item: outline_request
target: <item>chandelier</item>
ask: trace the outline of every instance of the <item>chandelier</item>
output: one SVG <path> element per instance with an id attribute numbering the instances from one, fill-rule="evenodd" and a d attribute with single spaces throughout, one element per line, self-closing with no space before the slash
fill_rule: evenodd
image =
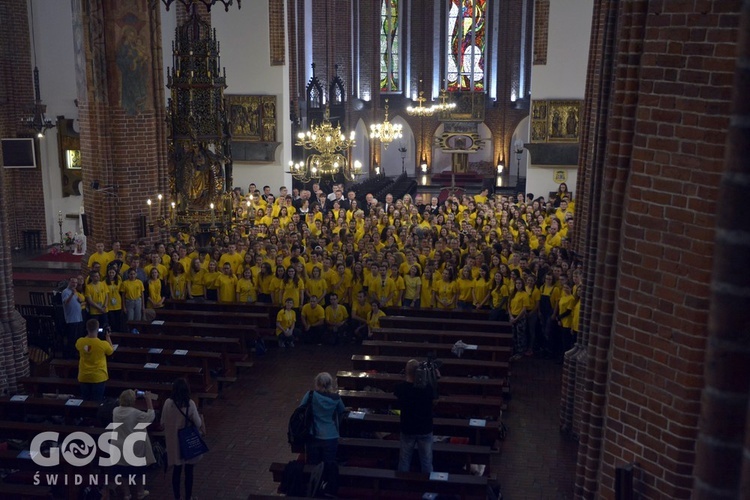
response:
<path id="1" fill-rule="evenodd" d="M 439 99 L 440 100 L 439 104 L 432 106 L 436 111 L 442 113 L 450 111 L 456 107 L 456 102 L 448 102 L 448 95 L 446 89 L 441 89 Z"/>
<path id="2" fill-rule="evenodd" d="M 228 11 L 229 7 L 233 5 L 233 0 L 161 0 L 164 4 L 168 12 L 170 7 L 175 1 L 179 1 L 186 9 L 189 13 L 191 5 L 196 4 L 203 4 L 209 12 L 211 7 L 217 3 L 221 3 L 225 7 L 225 11 Z M 159 2 L 159 0 L 150 0 L 152 10 Z M 238 9 L 241 8 L 241 0 L 237 0 Z"/>
<path id="3" fill-rule="evenodd" d="M 426 117 L 431 116 L 436 112 L 436 107 L 434 106 L 427 107 L 422 105 L 428 100 L 424 96 L 424 91 L 419 91 L 419 95 L 417 99 L 418 105 L 417 107 L 410 106 L 406 108 L 408 114 L 413 116 Z"/>
<path id="4" fill-rule="evenodd" d="M 32 1 L 30 9 L 32 44 L 34 60 L 34 65 L 33 76 L 34 82 L 35 100 L 33 104 L 29 104 L 26 111 L 28 115 L 21 120 L 23 127 L 34 132 L 38 138 L 43 138 L 46 131 L 54 127 L 53 122 L 45 116 L 46 109 L 46 105 L 42 103 L 40 94 L 39 71 L 36 62 L 33 4 Z"/>
<path id="5" fill-rule="evenodd" d="M 379 139 L 386 150 L 392 141 L 403 137 L 402 132 L 402 125 L 389 122 L 388 117 L 388 98 L 385 101 L 385 115 L 383 123 L 373 124 L 371 126 L 371 132 L 370 137 L 374 139 Z"/>
<path id="6" fill-rule="evenodd" d="M 290 162 L 290 168 L 289 173 L 295 178 L 304 182 L 324 176 L 333 176 L 340 173 L 349 181 L 360 173 L 361 165 L 358 161 L 351 165 L 346 156 L 347 150 L 355 144 L 355 131 L 351 132 L 349 140 L 342 132 L 339 124 L 334 128 L 330 120 L 330 110 L 326 105 L 323 121 L 318 125 L 312 123 L 309 131 L 299 133 L 296 145 L 308 150 L 318 152 L 307 156 L 305 162 Z"/>

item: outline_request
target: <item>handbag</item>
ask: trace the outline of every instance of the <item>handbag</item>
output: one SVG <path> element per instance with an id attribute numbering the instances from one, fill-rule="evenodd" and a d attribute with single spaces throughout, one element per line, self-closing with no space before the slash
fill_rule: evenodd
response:
<path id="1" fill-rule="evenodd" d="M 186 426 L 178 430 L 178 439 L 180 450 L 180 455 L 183 460 L 191 460 L 207 452 L 208 447 L 200 434 L 199 430 L 182 410 L 178 407 L 178 411 L 184 415 L 186 420 Z"/>

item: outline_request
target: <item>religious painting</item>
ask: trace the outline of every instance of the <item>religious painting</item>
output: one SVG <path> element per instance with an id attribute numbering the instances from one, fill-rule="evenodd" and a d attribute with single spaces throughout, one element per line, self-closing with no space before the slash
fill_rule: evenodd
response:
<path id="1" fill-rule="evenodd" d="M 82 176 L 82 163 L 80 147 L 80 134 L 73 128 L 74 120 L 63 117 L 58 115 L 56 124 L 58 144 L 58 155 L 61 171 L 62 197 L 77 196 L 81 196 L 82 192 L 81 188 Z"/>
<path id="2" fill-rule="evenodd" d="M 400 34 L 399 11 L 399 0 L 381 0 L 380 15 L 380 86 L 381 92 L 396 92 L 400 90 Z"/>
<path id="3" fill-rule="evenodd" d="M 276 96 L 262 95 L 227 95 L 231 135 L 233 141 L 260 142 L 276 142 Z"/>
<path id="4" fill-rule="evenodd" d="M 452 133 L 444 133 L 439 137 L 437 139 L 437 143 L 443 153 L 468 153 L 478 151 L 483 145 L 483 140 L 475 133 Z"/>
<path id="5" fill-rule="evenodd" d="M 580 113 L 582 104 L 582 100 L 570 100 L 564 101 L 550 100 L 549 103 L 547 121 L 547 142 L 578 142 L 580 131 Z"/>
<path id="6" fill-rule="evenodd" d="M 484 92 L 457 92 L 449 94 L 451 99 L 457 106 L 450 111 L 439 113 L 439 121 L 457 122 L 455 121 L 481 122 L 484 121 L 485 113 L 485 100 L 486 96 Z"/>
<path id="7" fill-rule="evenodd" d="M 533 100 L 531 107 L 531 142 L 547 142 L 547 117 L 548 101 L 544 100 Z"/>
<path id="8" fill-rule="evenodd" d="M 146 0 L 127 0 L 112 4 L 114 11 L 109 18 L 107 33 L 108 45 L 113 47 L 109 56 L 115 63 L 112 67 L 115 75 L 110 74 L 110 101 L 119 103 L 125 113 L 131 116 L 150 110 L 153 106 L 151 73 L 152 63 L 150 24 L 149 16 L 151 11 Z"/>
<path id="9" fill-rule="evenodd" d="M 451 0 L 449 3 L 448 24 L 447 84 L 448 91 L 467 91 L 484 92 L 485 47 L 486 43 L 486 0 Z"/>

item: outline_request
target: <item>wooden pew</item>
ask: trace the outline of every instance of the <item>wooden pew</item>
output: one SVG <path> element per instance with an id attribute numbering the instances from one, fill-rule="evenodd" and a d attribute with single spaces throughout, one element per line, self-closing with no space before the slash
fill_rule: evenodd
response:
<path id="1" fill-rule="evenodd" d="M 186 310 L 197 311 L 208 311 L 214 313 L 226 312 L 235 313 L 241 313 L 245 312 L 256 313 L 264 313 L 268 315 L 270 321 L 275 324 L 276 315 L 281 307 L 276 305 L 257 302 L 253 303 L 235 302 L 220 302 L 200 299 L 198 300 L 187 300 L 183 301 L 167 300 L 165 303 L 166 309 Z"/>
<path id="2" fill-rule="evenodd" d="M 89 401 L 85 401 L 77 406 L 70 406 L 65 404 L 67 399 L 57 398 L 45 398 L 29 396 L 25 401 L 11 401 L 11 396 L 0 396 L 0 419 L 6 420 L 21 419 L 29 415 L 61 416 L 66 424 L 72 424 L 74 419 L 83 418 L 95 418 L 99 408 L 99 403 Z"/>
<path id="3" fill-rule="evenodd" d="M 160 308 L 156 310 L 156 320 L 207 323 L 229 324 L 242 325 L 254 325 L 265 328 L 269 328 L 272 326 L 268 315 L 265 311 L 257 312 L 221 312 L 205 310 L 169 309 Z"/>
<path id="4" fill-rule="evenodd" d="M 80 394 L 80 383 L 74 378 L 48 377 L 24 377 L 18 380 L 27 390 L 30 394 L 39 395 L 44 393 L 61 394 L 71 394 L 76 395 Z M 162 401 L 171 396 L 172 388 L 172 383 L 167 383 L 148 381 L 137 382 L 137 387 L 135 382 L 115 379 L 109 379 L 105 387 L 105 395 L 116 399 L 124 389 L 135 389 L 149 391 L 159 396 L 159 400 Z M 204 401 L 210 401 L 218 398 L 218 394 L 214 392 L 201 392 L 191 391 L 192 397 L 202 405 Z"/>
<path id="5" fill-rule="evenodd" d="M 189 350 L 184 354 L 175 354 L 175 349 L 136 347 L 130 347 L 119 345 L 110 359 L 114 361 L 139 364 L 152 363 L 156 363 L 175 366 L 198 367 L 205 373 L 210 373 L 213 369 L 216 373 L 223 371 L 232 374 L 234 370 L 233 366 L 226 367 L 223 362 L 222 356 L 221 352 Z M 161 352 L 156 352 L 161 349 Z"/>
<path id="6" fill-rule="evenodd" d="M 434 411 L 437 416 L 458 416 L 470 418 L 481 418 L 498 419 L 504 408 L 503 398 L 499 397 L 460 395 L 440 395 L 435 402 Z M 392 393 L 348 390 L 339 390 L 338 393 L 346 407 L 355 408 L 388 409 L 397 408 L 397 399 Z"/>
<path id="7" fill-rule="evenodd" d="M 387 316 L 398 316 L 438 318 L 468 320 L 489 321 L 489 311 L 485 310 L 478 311 L 473 309 L 468 311 L 457 309 L 452 309 L 448 310 L 444 309 L 422 308 L 388 307 L 384 309 Z"/>
<path id="8" fill-rule="evenodd" d="M 508 377 L 510 363 L 498 361 L 487 361 L 452 358 L 439 358 L 442 363 L 440 370 L 441 375 L 462 377 L 475 376 L 486 376 L 490 378 L 501 379 Z M 397 373 L 402 370 L 411 357 L 407 356 L 395 356 L 353 355 L 351 359 L 353 370 L 374 370 L 392 373 Z"/>
<path id="9" fill-rule="evenodd" d="M 147 368 L 142 364 L 116 362 L 107 360 L 107 369 L 110 377 L 127 382 L 132 386 L 137 385 L 144 381 L 153 381 L 169 383 L 180 377 L 186 378 L 192 387 L 201 392 L 209 392 L 215 389 L 209 373 L 204 373 L 200 367 L 180 366 L 161 364 L 154 368 Z M 53 359 L 50 363 L 51 368 L 62 377 L 75 377 L 78 370 L 78 361 L 67 359 Z"/>
<path id="10" fill-rule="evenodd" d="M 430 480 L 429 475 L 415 472 L 401 472 L 385 469 L 340 466 L 339 473 L 340 496 L 344 498 L 386 498 L 392 495 L 396 495 L 400 498 L 410 498 L 421 499 L 424 492 L 436 492 L 455 495 L 462 499 L 467 499 L 485 500 L 487 494 L 488 478 L 461 474 L 449 474 L 447 481 Z M 272 463 L 269 468 L 275 482 L 281 482 L 286 463 Z M 304 468 L 305 477 L 304 482 L 309 481 L 309 476 L 314 467 L 308 464 Z M 410 497 L 407 492 L 414 493 Z"/>
<path id="11" fill-rule="evenodd" d="M 99 435 L 106 432 L 111 432 L 103 427 L 88 426 L 70 425 L 65 424 L 61 425 L 50 424 L 46 422 L 42 423 L 22 422 L 4 420 L 0 422 L 0 437 L 28 440 L 32 440 L 36 435 L 46 431 L 58 432 L 62 436 L 81 431 L 88 433 L 97 440 Z"/>
<path id="12" fill-rule="evenodd" d="M 419 342 L 446 343 L 451 345 L 460 340 L 468 344 L 512 347 L 512 334 L 508 333 L 496 333 L 465 331 L 444 331 L 432 329 L 399 328 L 391 327 L 385 327 L 382 322 L 388 317 L 384 317 L 380 319 L 382 328 L 374 329 L 373 334 L 373 340 Z"/>
<path id="13" fill-rule="evenodd" d="M 440 394 L 466 394 L 492 396 L 500 396 L 507 393 L 507 386 L 504 380 L 498 379 L 477 379 L 465 377 L 442 376 L 437 383 Z M 364 390 L 366 386 L 375 387 L 392 393 L 396 384 L 404 381 L 404 376 L 400 374 L 380 372 L 376 373 L 361 371 L 338 371 L 337 376 L 337 383 L 339 388 L 355 390 Z"/>
<path id="14" fill-rule="evenodd" d="M 366 340 L 361 343 L 365 354 L 378 355 L 414 355 L 425 356 L 433 351 L 437 356 L 442 358 L 455 356 L 452 352 L 453 344 L 446 343 L 423 342 L 372 340 Z M 508 361 L 512 354 L 512 347 L 508 346 L 482 345 L 475 344 L 477 349 L 465 349 L 460 359 L 471 359 L 495 361 Z"/>
<path id="15" fill-rule="evenodd" d="M 210 323 L 199 323 L 187 322 L 167 321 L 162 324 L 157 324 L 145 321 L 133 321 L 129 323 L 140 331 L 140 333 L 151 334 L 176 335 L 183 336 L 188 335 L 202 337 L 226 337 L 239 339 L 243 353 L 248 353 L 249 347 L 253 347 L 259 335 L 264 335 L 259 331 L 259 327 L 251 325 L 233 325 Z"/>
<path id="16" fill-rule="evenodd" d="M 435 435 L 462 437 L 468 438 L 471 444 L 478 444 L 496 446 L 500 436 L 501 419 L 473 422 L 467 418 L 459 419 L 455 418 L 433 417 L 433 427 Z M 399 415 L 367 413 L 361 418 L 351 418 L 348 412 L 342 422 L 342 435 L 349 436 L 357 436 L 363 433 L 383 432 L 394 433 L 400 432 L 400 419 Z"/>
<path id="17" fill-rule="evenodd" d="M 220 337 L 200 337 L 181 335 L 139 334 L 112 332 L 110 336 L 113 342 L 122 346 L 148 348 L 181 349 L 191 351 L 213 351 L 221 353 L 224 366 L 228 369 L 234 369 L 252 362 L 247 362 L 247 357 L 238 338 Z"/>
<path id="18" fill-rule="evenodd" d="M 434 442 L 433 447 L 433 461 L 436 466 L 434 470 L 459 470 L 464 466 L 472 464 L 489 464 L 492 452 L 489 446 L 456 444 L 447 442 Z M 397 464 L 400 450 L 400 440 L 365 438 L 341 437 L 338 442 L 338 452 L 344 456 L 375 458 L 383 461 L 391 466 Z"/>
<path id="19" fill-rule="evenodd" d="M 459 333 L 466 331 L 477 332 L 500 333 L 511 333 L 511 325 L 507 322 L 499 322 L 483 320 L 448 319 L 440 317 L 389 316 L 386 316 L 380 319 L 380 326 L 384 328 L 404 328 L 451 331 Z"/>

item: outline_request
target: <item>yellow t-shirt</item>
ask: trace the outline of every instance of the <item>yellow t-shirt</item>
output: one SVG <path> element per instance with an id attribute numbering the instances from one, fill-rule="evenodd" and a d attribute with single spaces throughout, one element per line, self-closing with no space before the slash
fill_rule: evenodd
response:
<path id="1" fill-rule="evenodd" d="M 293 310 L 282 309 L 278 311 L 276 321 L 277 322 L 276 335 L 280 335 L 282 333 L 282 329 L 286 330 L 292 326 L 296 321 L 296 312 Z M 280 324 L 281 328 L 278 328 Z"/>
<path id="2" fill-rule="evenodd" d="M 569 311 L 571 312 L 565 316 L 561 318 L 562 327 L 567 328 L 572 328 L 573 322 L 573 310 L 575 306 L 576 298 L 571 294 L 567 294 L 563 292 L 559 300 L 558 306 L 559 310 L 559 314 L 560 316 Z"/>
<path id="3" fill-rule="evenodd" d="M 360 304 L 357 300 L 352 305 L 352 317 L 356 316 L 366 321 L 372 309 L 370 303 L 366 301 L 364 304 Z"/>
<path id="4" fill-rule="evenodd" d="M 108 375 L 106 357 L 110 355 L 114 352 L 112 345 L 105 341 L 95 338 L 82 337 L 77 340 L 75 346 L 80 355 L 78 373 L 78 381 L 82 383 L 100 383 L 108 380 Z"/>
<path id="5" fill-rule="evenodd" d="M 474 305 L 479 305 L 485 298 L 489 296 L 494 282 L 487 280 L 479 279 L 474 282 L 474 294 L 476 299 Z M 491 296 L 484 302 L 484 306 L 489 306 L 491 303 Z"/>
<path id="6" fill-rule="evenodd" d="M 457 280 L 459 295 L 458 300 L 464 302 L 473 302 L 473 292 L 475 285 L 474 280 L 461 278 Z"/>
<path id="7" fill-rule="evenodd" d="M 431 308 L 434 306 L 433 301 L 433 286 L 431 282 L 423 275 L 421 279 L 422 286 L 420 294 L 420 308 Z"/>
<path id="8" fill-rule="evenodd" d="M 104 281 L 100 281 L 98 284 L 88 283 L 85 287 L 85 295 L 88 302 L 90 300 L 98 304 L 103 304 L 104 308 L 104 312 L 100 312 L 98 309 L 92 308 L 90 310 L 91 315 L 100 315 L 107 312 L 108 302 L 108 295 L 109 289 Z"/>
<path id="9" fill-rule="evenodd" d="M 386 313 L 382 310 L 378 310 L 376 314 L 372 311 L 368 314 L 368 318 L 367 322 L 368 326 L 372 329 L 376 328 L 380 328 L 380 318 L 385 317 Z"/>
<path id="10" fill-rule="evenodd" d="M 303 318 L 307 323 L 308 325 L 312 325 L 320 321 L 325 319 L 325 311 L 323 307 L 318 304 L 314 309 L 313 309 L 309 303 L 303 306 L 301 312 Z"/>
<path id="11" fill-rule="evenodd" d="M 228 276 L 222 273 L 215 281 L 218 291 L 218 302 L 234 302 L 236 297 L 235 293 L 236 289 L 237 278 L 234 276 Z"/>
<path id="12" fill-rule="evenodd" d="M 404 299 L 411 300 L 417 300 L 420 298 L 418 293 L 418 289 L 421 284 L 421 277 L 407 275 L 403 278 L 404 282 Z"/>
<path id="13" fill-rule="evenodd" d="M 238 280 L 236 286 L 236 291 L 239 296 L 239 302 L 253 302 L 257 301 L 257 293 L 255 285 L 251 279 L 247 279 L 243 277 Z"/>
<path id="14" fill-rule="evenodd" d="M 524 290 L 516 291 L 516 292 L 510 301 L 509 310 L 510 308 L 510 313 L 514 316 L 518 316 L 525 309 L 529 311 L 532 307 L 531 299 L 528 293 Z"/>
<path id="15" fill-rule="evenodd" d="M 100 255 L 98 252 L 91 255 L 88 260 L 87 266 L 90 270 L 92 268 L 94 263 L 99 262 L 102 275 L 104 275 L 107 268 L 108 263 L 112 260 L 110 252 L 104 252 Z"/>
<path id="16" fill-rule="evenodd" d="M 107 285 L 108 289 L 108 311 L 115 311 L 122 310 L 122 297 L 120 291 L 121 291 L 122 281 L 118 281 Z"/>
<path id="17" fill-rule="evenodd" d="M 188 283 L 187 274 L 183 273 L 179 275 L 172 275 L 170 278 L 170 283 L 172 294 L 172 299 L 179 300 L 185 300 L 187 297 L 187 289 Z"/>
<path id="18" fill-rule="evenodd" d="M 205 285 L 204 280 L 207 273 L 202 267 L 199 271 L 195 272 L 191 270 L 188 274 L 187 272 L 191 296 L 196 297 L 205 296 Z"/>
<path id="19" fill-rule="evenodd" d="M 441 280 L 440 282 L 435 285 L 435 289 L 437 298 L 443 301 L 449 301 L 447 305 L 444 305 L 439 302 L 436 302 L 436 308 L 448 309 L 456 307 L 455 301 L 459 287 L 457 281 L 447 282 Z"/>
<path id="20" fill-rule="evenodd" d="M 148 306 L 151 308 L 159 308 L 164 307 L 163 303 L 159 305 L 154 304 L 162 299 L 161 289 L 162 290 L 161 280 L 149 280 L 148 285 Z"/>
<path id="21" fill-rule="evenodd" d="M 327 285 L 326 281 L 322 279 L 308 279 L 305 283 L 305 289 L 308 297 L 315 295 L 318 299 L 322 299 L 326 293 Z"/>
<path id="22" fill-rule="evenodd" d="M 142 298 L 144 290 L 143 284 L 139 279 L 130 280 L 128 279 L 122 283 L 121 288 L 125 295 L 125 300 L 136 300 Z"/>
<path id="23" fill-rule="evenodd" d="M 343 322 L 349 317 L 346 309 L 343 305 L 338 305 L 335 310 L 332 306 L 328 306 L 325 310 L 326 322 L 330 324 Z"/>
<path id="24" fill-rule="evenodd" d="M 281 303 L 284 304 L 287 299 L 291 298 L 293 301 L 293 307 L 296 308 L 300 307 L 300 301 L 301 291 L 305 289 L 305 284 L 303 280 L 299 278 L 298 284 L 295 285 L 294 281 L 290 281 L 287 283 L 282 283 L 282 294 Z"/>

